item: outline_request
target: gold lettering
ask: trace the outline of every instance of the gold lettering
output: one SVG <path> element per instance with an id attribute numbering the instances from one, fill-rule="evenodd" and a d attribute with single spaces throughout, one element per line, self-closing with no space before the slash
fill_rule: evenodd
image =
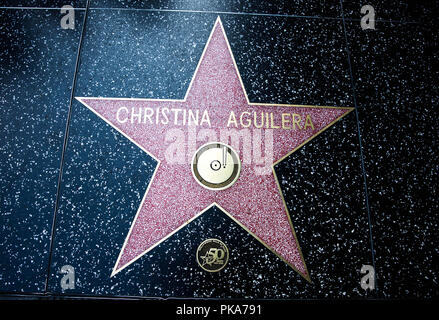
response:
<path id="1" fill-rule="evenodd" d="M 191 120 L 193 121 L 196 126 L 198 126 L 199 114 L 199 110 L 195 110 L 195 116 L 193 112 L 193 111 L 189 109 L 188 112 L 188 123 L 189 127 L 191 124 Z"/>
<path id="2" fill-rule="evenodd" d="M 241 126 L 246 128 L 250 127 L 251 123 L 251 120 L 247 118 L 246 120 L 247 120 L 246 122 L 248 123 L 244 124 L 243 119 L 244 114 L 249 115 L 250 115 L 250 112 L 242 112 L 240 116 L 240 122 Z"/>
<path id="3" fill-rule="evenodd" d="M 134 123 L 134 119 L 135 117 L 137 118 L 139 123 L 141 122 L 141 110 L 142 109 L 138 108 L 138 113 L 135 113 L 135 108 L 131 108 L 131 123 Z"/>
<path id="4" fill-rule="evenodd" d="M 264 114 L 265 113 L 261 112 L 261 118 L 260 125 L 257 124 L 257 112 L 254 112 L 254 126 L 257 128 L 261 128 L 263 127 L 264 119 Z"/>
<path id="5" fill-rule="evenodd" d="M 286 113 L 282 113 L 282 129 L 292 129 L 288 126 L 286 125 L 291 121 L 285 117 L 289 116 L 290 115 Z"/>
<path id="6" fill-rule="evenodd" d="M 207 110 L 204 110 L 200 124 L 201 127 L 205 121 L 206 122 L 207 122 L 210 128 L 211 126 L 211 124 L 208 112 Z"/>
<path id="7" fill-rule="evenodd" d="M 129 119 L 125 118 L 124 120 L 121 120 L 119 117 L 121 111 L 124 110 L 128 113 L 128 108 L 124 107 L 120 107 L 122 108 L 119 108 L 116 114 L 116 119 L 119 121 L 117 122 L 124 123 Z"/>
<path id="8" fill-rule="evenodd" d="M 146 122 L 147 117 L 151 125 L 152 123 L 153 125 L 152 115 L 153 117 L 154 111 L 152 108 L 146 107 L 144 109 L 144 114 L 143 123 L 147 123 Z M 132 110 L 131 119 L 131 123 L 133 123 L 133 113 L 134 107 Z M 139 119 L 139 124 L 140 122 L 140 118 Z M 140 112 L 139 115 L 140 116 Z M 140 111 L 140 108 L 139 109 Z"/>
<path id="9" fill-rule="evenodd" d="M 281 127 L 276 125 L 274 123 L 274 115 L 273 113 L 269 114 L 271 115 L 271 128 L 273 129 L 277 129 Z"/>
<path id="10" fill-rule="evenodd" d="M 292 122 L 293 126 L 293 130 L 296 130 L 296 123 L 300 131 L 302 128 L 300 124 L 301 120 L 301 116 L 298 114 L 293 114 L 292 117 L 293 117 Z"/>
<path id="11" fill-rule="evenodd" d="M 229 127 L 231 123 L 234 123 L 235 127 L 239 127 L 238 126 L 237 122 L 236 117 L 233 111 L 231 111 L 229 117 L 228 124 L 227 122 L 227 127 Z"/>
<path id="12" fill-rule="evenodd" d="M 161 123 L 164 124 L 168 124 L 169 122 L 168 113 L 169 115 L 169 109 L 165 107 L 161 110 L 162 115 L 164 119 L 161 120 Z"/>
<path id="13" fill-rule="evenodd" d="M 306 127 L 309 126 L 314 130 L 315 129 L 312 121 L 310 115 L 307 115 L 306 117 L 304 129 L 308 128 Z"/>

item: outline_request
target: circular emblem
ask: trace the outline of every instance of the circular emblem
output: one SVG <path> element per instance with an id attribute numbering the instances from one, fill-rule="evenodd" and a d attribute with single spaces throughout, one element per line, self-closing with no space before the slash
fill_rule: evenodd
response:
<path id="1" fill-rule="evenodd" d="M 217 272 L 224 268 L 228 261 L 229 255 L 228 249 L 225 244 L 221 241 L 217 239 L 207 239 L 201 243 L 197 250 L 196 259 L 201 268 L 209 272 Z"/>
<path id="2" fill-rule="evenodd" d="M 194 177 L 197 182 L 204 187 L 210 190 L 223 190 L 231 186 L 235 183 L 239 176 L 241 168 L 241 162 L 236 152 L 228 145 L 218 142 L 211 142 L 200 147 L 193 156 L 191 169 Z"/>

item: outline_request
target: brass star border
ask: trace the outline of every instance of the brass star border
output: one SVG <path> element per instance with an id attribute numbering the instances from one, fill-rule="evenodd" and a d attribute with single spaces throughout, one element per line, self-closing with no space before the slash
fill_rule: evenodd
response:
<path id="1" fill-rule="evenodd" d="M 138 98 L 77 97 L 74 97 L 95 114 L 133 143 L 143 151 L 157 161 L 157 164 L 135 216 L 128 233 L 112 271 L 111 276 L 112 277 L 136 261 L 145 254 L 178 232 L 213 206 L 217 207 L 236 223 L 289 266 L 311 284 L 311 280 L 296 233 L 291 220 L 290 214 L 281 189 L 274 167 L 293 153 L 325 131 L 341 119 L 354 110 L 354 108 L 348 107 L 325 106 L 309 105 L 285 104 L 263 103 L 254 103 L 250 102 L 226 34 L 223 26 L 220 17 L 218 16 L 212 29 L 185 95 L 183 99 L 160 99 Z M 348 110 L 347 112 L 338 117 L 327 125 L 322 129 L 307 139 L 288 153 L 273 163 L 271 167 L 283 204 L 285 208 L 292 233 L 297 245 L 301 260 L 305 268 L 306 274 L 302 274 L 298 269 L 275 251 L 231 214 L 215 202 L 210 205 L 160 240 L 119 269 L 117 267 L 138 217 L 140 211 L 160 165 L 160 161 L 132 138 L 118 128 L 87 104 L 84 100 L 88 99 L 103 100 L 130 100 L 141 101 L 186 102 L 189 93 L 214 31 L 218 23 L 220 25 L 227 44 L 227 47 L 232 58 L 233 64 L 236 72 L 248 105 L 251 106 L 294 107 L 309 108 L 330 108 Z"/>

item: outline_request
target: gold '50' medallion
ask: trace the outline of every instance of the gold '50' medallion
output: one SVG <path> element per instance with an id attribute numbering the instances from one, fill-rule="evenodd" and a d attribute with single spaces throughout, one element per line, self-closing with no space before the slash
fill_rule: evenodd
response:
<path id="1" fill-rule="evenodd" d="M 207 239 L 201 243 L 197 250 L 196 259 L 201 268 L 209 272 L 217 272 L 224 268 L 228 261 L 229 255 L 228 249 L 225 244 L 221 241 L 217 239 Z"/>

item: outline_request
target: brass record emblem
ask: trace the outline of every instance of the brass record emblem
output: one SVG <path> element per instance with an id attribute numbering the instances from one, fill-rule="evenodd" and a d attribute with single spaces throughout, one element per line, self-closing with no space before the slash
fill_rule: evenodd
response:
<path id="1" fill-rule="evenodd" d="M 200 147 L 195 153 L 192 160 L 191 170 L 196 181 L 204 187 L 210 190 L 223 190 L 230 187 L 235 183 L 239 176 L 241 168 L 241 162 L 236 152 L 228 145 L 218 142 L 211 142 Z"/>
<path id="2" fill-rule="evenodd" d="M 229 252 L 227 246 L 221 241 L 217 239 L 207 239 L 200 244 L 197 250 L 196 259 L 201 268 L 209 272 L 217 272 L 224 268 L 228 261 L 229 256 Z"/>

